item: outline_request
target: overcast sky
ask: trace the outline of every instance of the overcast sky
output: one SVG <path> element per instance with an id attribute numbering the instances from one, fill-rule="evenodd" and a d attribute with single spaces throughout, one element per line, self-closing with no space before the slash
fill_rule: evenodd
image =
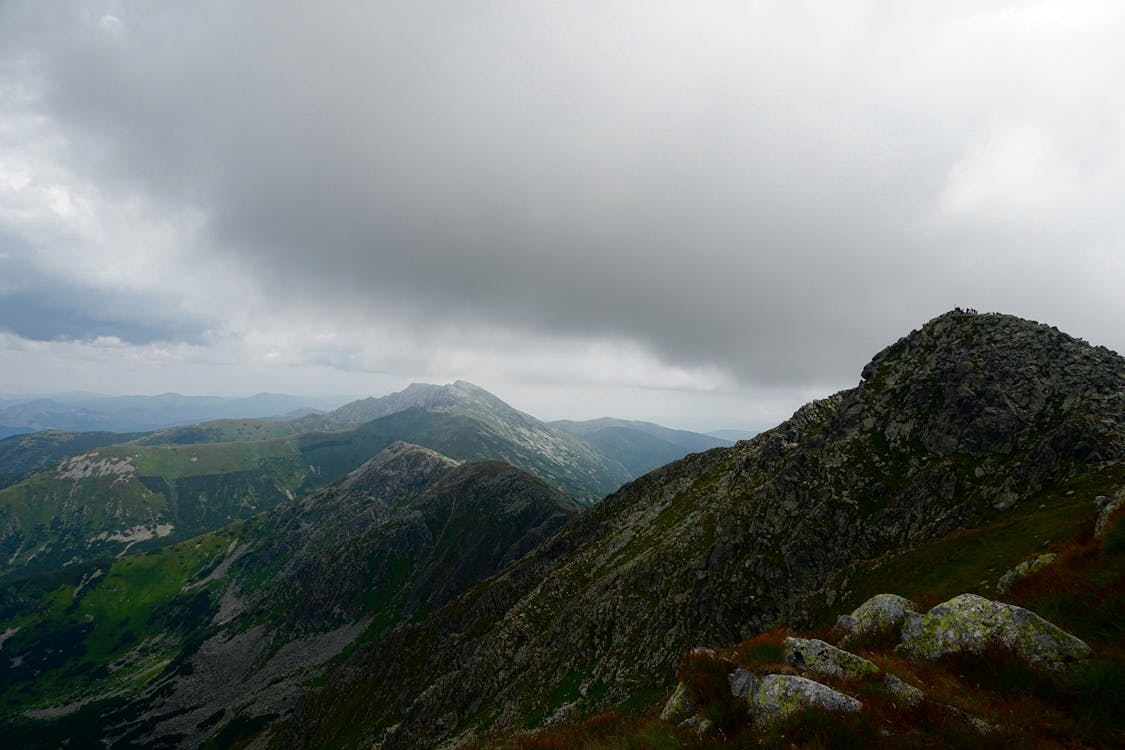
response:
<path id="1" fill-rule="evenodd" d="M 696 429 L 770 426 L 810 398 L 856 384 L 863 364 L 880 348 L 955 305 L 1014 313 L 1125 352 L 1125 4 L 1118 2 L 791 2 L 618 0 L 525 2 L 53 2 L 0 0 L 0 392 L 87 391 L 243 395 L 262 391 L 383 394 L 411 382 L 467 379 L 541 418 L 623 416 Z"/>

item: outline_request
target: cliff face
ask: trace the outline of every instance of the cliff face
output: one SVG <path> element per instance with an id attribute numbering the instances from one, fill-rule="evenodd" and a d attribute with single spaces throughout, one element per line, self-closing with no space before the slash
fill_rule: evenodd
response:
<path id="1" fill-rule="evenodd" d="M 680 655 L 695 643 L 733 643 L 783 620 L 798 625 L 806 619 L 805 603 L 814 593 L 834 597 L 833 582 L 862 561 L 898 554 L 912 545 L 1007 514 L 1020 514 L 1043 490 L 1125 459 L 1125 360 L 1112 352 L 1078 341 L 1049 327 L 1002 315 L 957 313 L 942 315 L 873 357 L 857 387 L 803 407 L 790 420 L 748 442 L 687 457 L 622 488 L 527 557 L 419 622 L 358 650 L 325 690 L 307 699 L 278 740 L 319 744 L 339 737 L 340 726 L 367 727 L 365 739 L 384 739 L 389 747 L 425 746 L 477 726 L 534 725 L 554 715 L 607 706 L 667 679 Z M 367 695 L 340 708 L 342 696 Z"/>

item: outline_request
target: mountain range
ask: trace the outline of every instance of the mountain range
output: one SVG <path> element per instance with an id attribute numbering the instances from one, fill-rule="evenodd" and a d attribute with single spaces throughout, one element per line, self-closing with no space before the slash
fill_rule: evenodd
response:
<path id="1" fill-rule="evenodd" d="M 283 424 L 243 421 L 172 430 L 64 460 L 3 490 L 6 556 L 17 524 L 23 550 L 36 523 L 50 529 L 52 515 L 25 522 L 31 488 L 53 486 L 52 518 L 126 518 L 125 511 L 73 489 L 94 478 L 102 492 L 140 486 L 152 522 L 164 492 L 151 465 L 180 482 L 190 465 L 222 463 L 205 451 L 243 445 L 231 473 L 259 483 L 266 465 L 282 466 L 276 499 L 196 536 L 168 538 L 145 554 L 77 555 L 88 526 L 52 566 L 13 568 L 0 588 L 0 704 L 7 736 L 20 747 L 55 747 L 67 740 L 105 747 L 492 747 L 514 736 L 609 711 L 627 714 L 662 705 L 674 684 L 677 662 L 695 646 L 736 644 L 774 627 L 817 627 L 892 583 L 906 596 L 993 593 L 1003 571 L 1093 527 L 1096 496 L 1115 496 L 1125 485 L 1125 359 L 1047 326 L 1009 316 L 955 311 L 938 317 L 873 356 L 856 387 L 803 406 L 787 422 L 734 446 L 707 447 L 700 437 L 617 420 L 543 425 L 470 385 L 424 386 Z M 231 509 L 254 495 L 248 484 L 225 493 L 222 474 L 208 468 L 214 489 L 177 491 L 174 498 L 223 496 Z M 690 454 L 640 476 L 643 455 L 660 456 L 670 445 Z M 632 479 L 595 504 L 597 488 Z M 266 440 L 222 442 L 260 429 Z M 1092 636 L 1112 644 L 1119 630 Z"/>
<path id="2" fill-rule="evenodd" d="M 271 508 L 282 500 L 302 496 L 335 481 L 396 440 L 432 448 L 456 460 L 493 458 L 528 470 L 588 506 L 627 481 L 689 451 L 722 443 L 714 438 L 650 425 L 618 426 L 615 441 L 601 441 L 553 427 L 515 409 L 476 385 L 459 382 L 444 386 L 414 384 L 400 393 L 348 403 L 329 413 L 286 420 L 239 419 L 214 421 L 139 434 L 43 432 L 0 440 L 0 560 L 0 579 L 136 550 L 149 550 L 195 536 Z M 678 444 L 650 436 L 653 431 L 673 437 Z"/>
<path id="3" fill-rule="evenodd" d="M 171 393 L 154 396 L 103 396 L 95 394 L 67 394 L 47 396 L 0 396 L 0 437 L 49 430 L 76 432 L 139 432 L 215 419 L 242 417 L 290 417 L 332 409 L 348 399 L 340 397 L 312 397 L 262 393 L 243 398 L 227 398 L 208 396 L 187 396 Z"/>

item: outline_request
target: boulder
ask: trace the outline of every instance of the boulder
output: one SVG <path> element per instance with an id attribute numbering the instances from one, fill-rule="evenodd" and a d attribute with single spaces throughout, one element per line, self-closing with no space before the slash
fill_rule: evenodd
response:
<path id="1" fill-rule="evenodd" d="M 910 684 L 890 673 L 886 673 L 884 677 L 884 683 L 887 693 L 892 699 L 897 704 L 912 708 L 916 707 L 924 701 L 926 696 L 922 690 Z"/>
<path id="2" fill-rule="evenodd" d="M 680 723 L 680 726 L 690 730 L 699 735 L 704 735 L 709 733 L 713 728 L 713 722 L 707 718 L 696 714 L 689 717 Z"/>
<path id="3" fill-rule="evenodd" d="M 1095 538 L 1099 538 L 1104 532 L 1109 519 L 1125 501 L 1125 485 L 1111 497 L 1105 496 L 1098 496 L 1095 501 L 1098 512 L 1098 517 L 1095 524 Z"/>
<path id="4" fill-rule="evenodd" d="M 740 698 L 746 698 L 756 690 L 761 679 L 758 675 L 743 668 L 738 668 L 731 673 L 728 677 L 728 681 L 732 696 Z"/>
<path id="5" fill-rule="evenodd" d="M 697 706 L 685 684 L 681 682 L 666 703 L 660 715 L 662 720 L 678 724 L 689 718 L 695 713 Z"/>
<path id="6" fill-rule="evenodd" d="M 868 660 L 818 639 L 789 638 L 784 639 L 785 660 L 796 668 L 822 674 L 843 678 L 861 678 L 878 674 L 879 668 Z"/>
<path id="7" fill-rule="evenodd" d="M 1048 553 L 1029 560 L 1024 560 L 1001 576 L 996 587 L 997 593 L 1003 593 L 1015 582 L 1044 568 L 1056 559 L 1057 555 L 1052 553 Z"/>
<path id="8" fill-rule="evenodd" d="M 864 634 L 889 633 L 898 631 L 915 607 L 913 603 L 901 596 L 893 594 L 878 594 L 865 601 L 848 616 L 841 616 L 837 621 L 837 628 L 844 629 L 848 632 L 845 640 Z"/>
<path id="9" fill-rule="evenodd" d="M 794 675 L 772 674 L 764 677 L 754 693 L 750 695 L 748 701 L 750 714 L 755 725 L 762 726 L 785 719 L 805 709 L 815 709 L 840 712 L 858 711 L 863 707 L 859 701 L 818 682 Z"/>
<path id="10" fill-rule="evenodd" d="M 971 594 L 963 594 L 933 608 L 922 618 L 919 628 L 904 628 L 902 641 L 896 650 L 909 655 L 929 659 L 936 659 L 948 654 L 963 652 L 981 653 L 990 645 L 1003 645 L 1034 666 L 1047 669 L 1057 669 L 1070 662 L 1088 657 L 1091 651 L 1087 644 L 1026 609 Z"/>

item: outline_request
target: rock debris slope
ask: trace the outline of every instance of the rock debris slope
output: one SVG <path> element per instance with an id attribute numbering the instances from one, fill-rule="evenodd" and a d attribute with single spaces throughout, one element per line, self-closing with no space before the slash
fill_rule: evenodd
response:
<path id="1" fill-rule="evenodd" d="M 1007 514 L 1017 514 L 1042 490 L 1125 458 L 1125 360 L 1109 350 L 1088 345 L 1051 327 L 1003 315 L 953 312 L 942 315 L 883 350 L 864 368 L 859 386 L 805 406 L 783 424 L 749 441 L 688 457 L 628 484 L 515 565 L 416 624 L 358 650 L 325 689 L 307 699 L 274 740 L 282 745 L 339 743 L 343 726 L 357 741 L 381 741 L 387 747 L 426 747 L 471 731 L 531 725 L 601 708 L 665 681 L 683 652 L 696 643 L 735 643 L 782 620 L 798 626 L 807 620 L 806 602 L 815 594 L 831 605 L 837 594 L 832 583 L 862 561 L 897 554 L 921 542 Z"/>

